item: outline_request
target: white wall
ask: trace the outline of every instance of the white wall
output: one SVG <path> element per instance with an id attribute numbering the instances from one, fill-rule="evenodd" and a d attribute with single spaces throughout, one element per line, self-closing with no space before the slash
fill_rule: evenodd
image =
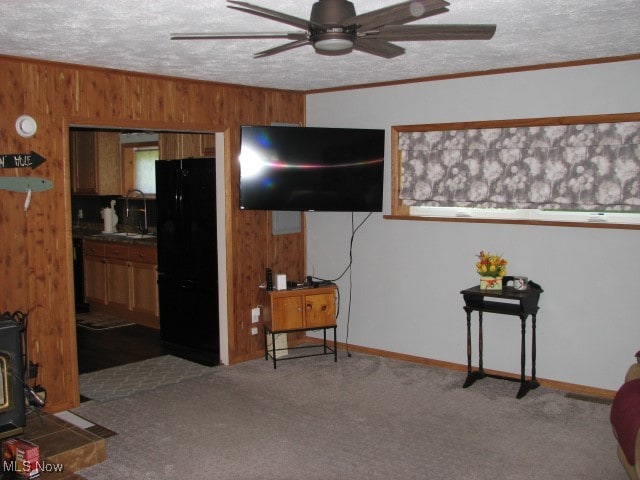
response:
<path id="1" fill-rule="evenodd" d="M 527 276 L 543 286 L 538 319 L 537 377 L 605 389 L 617 390 L 640 345 L 640 313 L 636 301 L 640 294 L 640 231 L 584 228 L 384 220 L 378 212 L 355 234 L 351 309 L 348 343 L 466 365 L 466 322 L 460 290 L 479 283 L 474 266 L 476 253 L 482 249 L 504 254 L 509 261 L 508 274 Z M 515 73 L 307 95 L 307 126 L 385 128 L 389 141 L 390 127 L 396 125 L 635 112 L 640 112 L 640 61 Z M 307 213 L 307 273 L 324 278 L 335 278 L 347 265 L 352 215 L 339 213 Z M 484 328 L 484 368 L 519 373 L 520 322 L 517 318 L 486 314 Z M 346 341 L 349 284 L 347 276 L 338 282 L 341 293 L 341 311 L 339 319 L 339 341 Z M 385 183 L 385 213 L 390 213 L 390 146 L 387 140 Z M 477 365 L 477 335 L 473 335 L 474 365 Z M 365 214 L 355 214 L 357 225 Z"/>

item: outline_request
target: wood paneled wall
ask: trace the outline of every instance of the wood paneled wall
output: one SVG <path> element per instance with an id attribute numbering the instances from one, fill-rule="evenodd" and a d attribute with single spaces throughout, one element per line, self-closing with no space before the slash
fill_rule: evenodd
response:
<path id="1" fill-rule="evenodd" d="M 36 169 L 0 169 L 1 176 L 34 176 L 47 178 L 55 184 L 52 190 L 34 193 L 29 210 L 24 210 L 26 194 L 0 190 L 0 310 L 29 312 L 28 339 L 30 359 L 41 366 L 38 381 L 48 392 L 47 411 L 57 411 L 77 406 L 79 400 L 73 290 L 68 125 L 91 125 L 172 130 L 225 132 L 227 260 L 230 362 L 235 363 L 259 356 L 262 352 L 262 336 L 251 336 L 250 309 L 258 303 L 258 286 L 264 279 L 264 269 L 268 266 L 293 278 L 303 278 L 305 233 L 272 237 L 269 213 L 240 211 L 238 207 L 238 167 L 235 161 L 239 146 L 239 126 L 245 124 L 304 123 L 304 93 L 254 88 L 162 77 L 0 56 L 0 154 L 36 151 L 47 161 Z M 22 114 L 30 114 L 38 123 L 37 133 L 31 138 L 22 138 L 15 132 L 14 121 Z"/>

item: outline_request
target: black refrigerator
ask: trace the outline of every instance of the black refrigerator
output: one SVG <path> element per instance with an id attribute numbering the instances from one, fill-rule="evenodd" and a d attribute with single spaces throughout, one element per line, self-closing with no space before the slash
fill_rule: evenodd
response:
<path id="1" fill-rule="evenodd" d="M 161 336 L 166 352 L 207 365 L 216 365 L 220 363 L 219 335 L 219 317 L 215 169 L 215 158 L 190 158 L 167 161 L 161 159 L 155 163 L 156 180 L 159 308 Z"/>

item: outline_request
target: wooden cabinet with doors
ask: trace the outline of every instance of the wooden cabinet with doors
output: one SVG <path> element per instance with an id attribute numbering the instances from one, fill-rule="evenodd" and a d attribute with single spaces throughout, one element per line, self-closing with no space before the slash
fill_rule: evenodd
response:
<path id="1" fill-rule="evenodd" d="M 185 133 L 165 133 L 163 132 L 158 134 L 159 158 L 162 160 L 168 160 L 193 157 L 196 158 L 211 157 L 215 156 L 215 134 Z"/>
<path id="2" fill-rule="evenodd" d="M 332 355 L 337 362 L 336 313 L 336 303 L 337 287 L 333 286 L 326 287 L 298 289 L 279 291 L 262 291 L 260 295 L 261 301 L 261 311 L 263 323 L 265 359 L 272 358 L 274 369 L 277 365 L 278 353 L 287 350 L 285 359 L 292 359 L 312 355 Z M 305 355 L 291 355 L 291 351 L 313 348 L 307 345 L 278 347 L 276 343 L 276 336 L 282 334 L 286 335 L 303 333 L 310 330 L 323 330 L 323 343 L 318 346 L 320 353 L 313 353 Z M 327 341 L 327 330 L 333 330 L 333 347 Z"/>
<path id="3" fill-rule="evenodd" d="M 152 326 L 159 329 L 159 312 L 157 278 L 157 249 L 152 247 L 144 246 L 129 246 L 130 275 L 130 310 L 139 317 L 151 319 Z"/>
<path id="4" fill-rule="evenodd" d="M 110 131 L 77 130 L 72 130 L 70 134 L 70 149 L 72 192 L 76 194 L 103 195 L 121 195 L 121 187 L 120 133 Z"/>
<path id="5" fill-rule="evenodd" d="M 268 325 L 271 330 L 278 331 L 320 328 L 336 325 L 336 286 L 311 288 L 275 291 L 262 291 L 261 295 L 262 319 L 265 325 Z"/>
<path id="6" fill-rule="evenodd" d="M 158 290 L 157 283 L 157 249 L 153 246 L 128 244 L 124 243 L 91 241 L 85 240 L 84 245 L 85 291 L 86 300 L 94 310 L 112 313 L 140 324 L 154 328 L 159 328 Z"/>
<path id="7" fill-rule="evenodd" d="M 84 270 L 84 281 L 85 301 L 91 304 L 93 307 L 107 305 L 106 278 L 105 244 L 96 242 L 84 241 L 84 252 L 83 260 Z"/>
<path id="8" fill-rule="evenodd" d="M 106 305 L 114 309 L 120 309 L 127 310 L 129 307 L 129 271 L 130 267 L 128 259 L 129 250 L 126 245 L 115 243 L 107 243 L 105 245 L 106 285 Z"/>

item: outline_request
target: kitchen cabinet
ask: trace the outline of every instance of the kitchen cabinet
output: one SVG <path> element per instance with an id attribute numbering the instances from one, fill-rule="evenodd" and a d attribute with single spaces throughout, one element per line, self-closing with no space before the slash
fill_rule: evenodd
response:
<path id="1" fill-rule="evenodd" d="M 261 291 L 262 317 L 264 323 L 273 331 L 299 330 L 306 329 L 321 328 L 336 325 L 336 286 L 276 291 Z"/>
<path id="2" fill-rule="evenodd" d="M 157 273 L 157 250 L 155 246 L 136 245 L 114 242 L 84 241 L 85 290 L 86 300 L 90 304 L 92 309 L 112 313 L 140 324 L 154 328 L 159 328 Z"/>
<path id="3" fill-rule="evenodd" d="M 128 259 L 129 251 L 129 247 L 123 244 L 113 243 L 107 243 L 105 246 L 105 254 L 106 276 L 105 280 L 106 288 L 106 305 L 112 309 L 129 309 L 129 273 L 130 265 Z"/>
<path id="4" fill-rule="evenodd" d="M 75 194 L 102 195 L 118 195 L 122 194 L 121 175 L 120 142 L 120 132 L 87 130 L 72 130 L 70 135 L 71 169 L 72 191 Z"/>
<path id="5" fill-rule="evenodd" d="M 130 268 L 130 307 L 131 311 L 142 316 L 146 316 L 154 319 L 159 329 L 159 313 L 158 290 L 157 281 L 158 277 L 157 270 L 157 249 L 155 248 L 140 246 L 131 246 L 129 250 Z"/>
<path id="6" fill-rule="evenodd" d="M 104 244 L 85 241 L 83 248 L 84 252 L 83 257 L 85 301 L 93 306 L 107 304 L 106 283 L 106 268 Z"/>
<path id="7" fill-rule="evenodd" d="M 159 160 L 169 160 L 187 158 L 192 157 L 196 158 L 211 157 L 215 156 L 215 134 L 181 133 L 159 133 L 158 137 L 159 155 Z"/>

